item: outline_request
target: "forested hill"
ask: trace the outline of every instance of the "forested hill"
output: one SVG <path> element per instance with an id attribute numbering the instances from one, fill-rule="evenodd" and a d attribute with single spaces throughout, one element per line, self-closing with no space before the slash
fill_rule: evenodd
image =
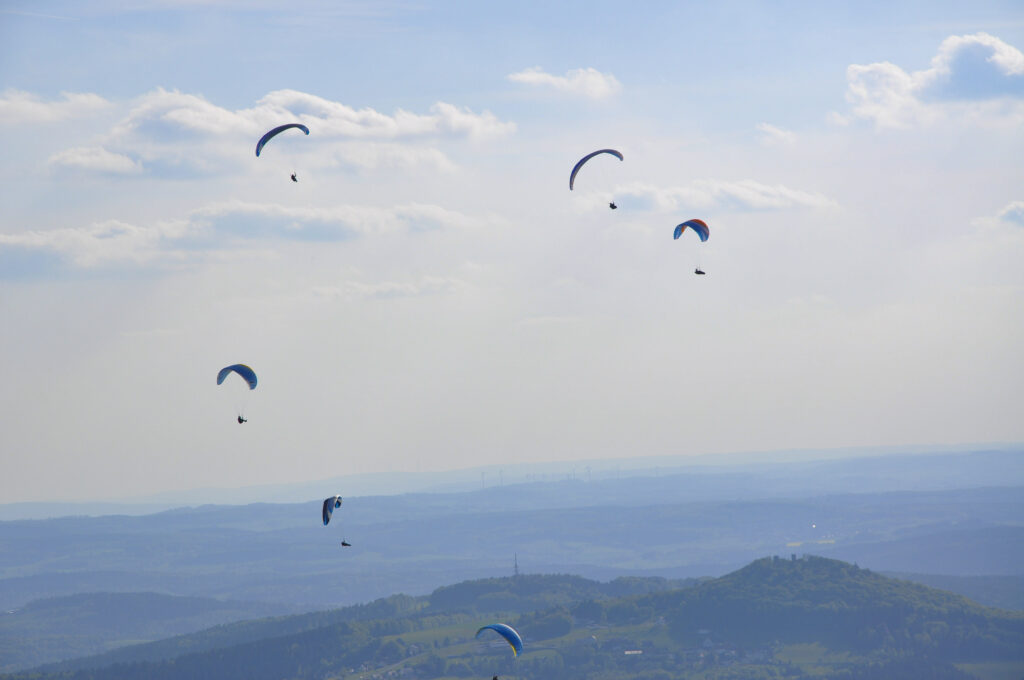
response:
<path id="1" fill-rule="evenodd" d="M 444 677 L 486 677 L 509 674 L 539 680 L 668 680 L 693 674 L 706 679 L 780 677 L 961 679 L 988 676 L 974 672 L 997 662 L 1002 670 L 1024 675 L 1024 615 L 983 607 L 958 596 L 888 577 L 836 560 L 810 557 L 793 560 L 766 557 L 726 576 L 683 589 L 662 590 L 670 584 L 642 580 L 616 584 L 635 593 L 611 597 L 606 583 L 598 589 L 575 577 L 516 577 L 464 583 L 441 589 L 403 613 L 394 607 L 385 619 L 328 623 L 311 629 L 272 636 L 273 627 L 293 619 L 250 623 L 264 626 L 263 637 L 225 636 L 226 627 L 198 635 L 173 658 L 88 668 L 17 676 L 49 679 L 226 677 L 265 678 L 350 678 L 354 680 L 431 680 Z M 495 619 L 514 624 L 526 641 L 526 651 L 514 664 L 506 646 L 473 641 L 477 625 Z M 219 644 L 196 644 L 205 635 Z M 541 605 L 533 612 L 522 608 Z"/>
<path id="2" fill-rule="evenodd" d="M 765 558 L 686 593 L 668 619 L 672 629 L 682 640 L 693 634 L 693 622 L 742 644 L 755 645 L 773 641 L 816 641 L 832 647 L 860 651 L 880 651 L 902 649 L 937 655 L 943 658 L 1024 656 L 1024 614 L 983 607 L 952 593 L 888 577 L 839 561 L 814 556 L 797 559 Z"/>
<path id="3" fill-rule="evenodd" d="M 523 575 L 517 577 L 473 580 L 436 589 L 431 595 L 418 597 L 396 595 L 365 604 L 318 612 L 238 622 L 150 643 L 130 646 L 100 654 L 45 666 L 46 671 L 65 671 L 108 666 L 114 664 L 169 659 L 179 656 L 326 629 L 345 623 L 372 622 L 379 627 L 385 621 L 405 619 L 417 626 L 419 620 L 440 615 L 456 615 L 455 620 L 467 620 L 475 616 L 512 615 L 570 605 L 587 600 L 601 601 L 624 596 L 676 590 L 699 583 L 697 579 L 673 580 L 656 577 L 622 577 L 605 583 L 571 575 Z"/>

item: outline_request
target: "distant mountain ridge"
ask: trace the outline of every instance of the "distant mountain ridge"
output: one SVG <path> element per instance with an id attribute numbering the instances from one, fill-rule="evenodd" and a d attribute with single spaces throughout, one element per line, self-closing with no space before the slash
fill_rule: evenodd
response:
<path id="1" fill-rule="evenodd" d="M 648 504 L 621 504 L 578 481 L 531 489 L 504 487 L 493 492 L 442 496 L 350 497 L 328 528 L 320 520 L 320 501 L 293 505 L 214 506 L 176 510 L 143 517 L 107 516 L 0 522 L 0 610 L 17 608 L 34 599 L 92 591 L 155 591 L 169 594 L 289 603 L 309 609 L 363 602 L 398 591 L 418 595 L 449 582 L 511 573 L 513 551 L 528 572 L 571 573 L 604 580 L 629 573 L 680 578 L 723 574 L 763 554 L 815 553 L 854 561 L 881 571 L 924 572 L 937 563 L 948 564 L 953 575 L 1023 575 L 1024 487 L 1014 487 L 730 501 L 700 501 L 687 498 L 690 487 L 679 487 L 672 502 L 657 503 L 658 493 L 667 495 L 677 480 L 653 480 Z M 569 502 L 574 496 L 592 505 L 546 508 L 544 498 Z M 354 546 L 341 551 L 337 544 L 344 534 Z"/>
<path id="2" fill-rule="evenodd" d="M 162 493 L 117 501 L 70 500 L 57 506 L 48 501 L 0 504 L 0 521 L 35 519 L 78 514 L 91 516 L 151 514 L 171 509 L 212 504 L 247 505 L 256 503 L 293 504 L 325 496 L 337 488 L 353 496 L 437 495 L 464 494 L 480 490 L 489 493 L 508 487 L 553 488 L 563 482 L 585 482 L 622 502 L 622 493 L 631 494 L 634 480 L 697 478 L 687 491 L 697 500 L 717 500 L 789 497 L 824 494 L 899 491 L 914 491 L 1024 484 L 1024 443 L 925 447 L 881 447 L 829 450 L 776 451 L 688 456 L 658 456 L 482 466 L 460 470 L 415 473 L 409 472 L 371 473 L 289 484 L 264 485 L 244 488 L 214 488 Z M 580 499 L 572 494 L 560 503 L 546 507 L 579 504 Z M 550 496 L 556 502 L 565 488 Z M 655 495 L 650 500 L 668 500 L 664 495 Z"/>

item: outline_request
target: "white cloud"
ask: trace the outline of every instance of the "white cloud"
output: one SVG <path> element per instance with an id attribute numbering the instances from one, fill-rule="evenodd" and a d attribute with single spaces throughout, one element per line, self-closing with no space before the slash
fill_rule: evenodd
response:
<path id="1" fill-rule="evenodd" d="M 535 86 L 550 87 L 560 91 L 595 99 L 604 99 L 619 93 L 621 89 L 621 83 L 611 74 L 605 74 L 593 68 L 571 69 L 563 76 L 558 76 L 545 72 L 541 67 L 532 67 L 519 72 L 510 74 L 506 77 L 514 82 Z"/>
<path id="2" fill-rule="evenodd" d="M 102 172 L 114 174 L 136 174 L 142 171 L 142 166 L 136 161 L 125 155 L 111 152 L 101 147 L 75 147 L 53 155 L 48 161 L 50 165 L 76 169 Z"/>
<path id="3" fill-rule="evenodd" d="M 88 93 L 62 93 L 63 100 L 45 102 L 36 95 L 22 91 L 9 89 L 0 93 L 0 123 L 23 123 L 56 122 L 91 115 L 108 108 L 111 104 L 99 95 Z"/>
<path id="4" fill-rule="evenodd" d="M 316 240 L 327 241 L 342 240 L 361 235 L 383 234 L 407 231 L 428 231 L 448 228 L 471 229 L 477 224 L 477 220 L 461 213 L 430 204 L 410 204 L 384 208 L 369 206 L 345 205 L 327 208 L 299 207 L 231 201 L 212 205 L 195 211 L 193 219 L 204 223 L 217 233 L 234 235 L 240 238 L 261 238 L 268 237 L 298 240 Z"/>
<path id="5" fill-rule="evenodd" d="M 126 117 L 113 130 L 114 137 L 141 130 L 146 134 L 153 134 L 154 130 L 145 128 L 157 125 L 164 126 L 177 132 L 186 131 L 207 134 L 238 134 L 251 136 L 258 134 L 274 124 L 268 115 L 263 120 L 251 111 L 231 111 L 215 105 L 199 96 L 159 88 L 136 99 Z"/>
<path id="6" fill-rule="evenodd" d="M 339 147 L 334 154 L 338 165 L 350 166 L 366 170 L 427 168 L 443 172 L 452 172 L 456 166 L 443 152 L 436 148 L 386 142 L 352 142 Z"/>
<path id="7" fill-rule="evenodd" d="M 977 119 L 980 114 L 1021 117 L 1024 102 L 1019 101 L 1008 106 L 1006 100 L 1024 100 L 1024 54 L 1014 47 L 984 32 L 971 35 L 948 37 L 941 45 L 929 68 L 921 71 L 909 72 L 890 62 L 850 65 L 847 70 L 848 88 L 846 96 L 855 116 L 873 121 L 880 128 L 903 128 L 927 124 L 954 114 Z"/>
<path id="8" fill-rule="evenodd" d="M 34 230 L 11 234 L 0 234 L 0 248 L 41 251 L 55 255 L 74 267 L 84 269 L 126 265 L 166 267 L 196 263 L 213 254 L 223 260 L 225 246 L 237 248 L 239 257 L 248 257 L 242 244 L 277 240 L 301 242 L 339 242 L 367 236 L 406 232 L 423 232 L 449 229 L 470 230 L 492 218 L 479 219 L 435 205 L 409 204 L 386 208 L 346 205 L 329 208 L 308 208 L 230 201 L 200 208 L 181 220 L 159 222 L 152 226 L 141 226 L 115 220 L 101 222 L 82 227 L 63 228 L 45 231 Z"/>
<path id="9" fill-rule="evenodd" d="M 76 267 L 91 268 L 103 265 L 141 265 L 150 263 L 157 259 L 181 261 L 181 254 L 166 247 L 168 243 L 187 235 L 191 228 L 187 221 L 167 222 L 148 227 L 141 227 L 114 220 L 110 220 L 79 228 L 65 228 L 46 231 L 31 231 L 14 234 L 0 234 L 0 249 L 5 246 L 47 251 L 63 256 Z"/>
<path id="10" fill-rule="evenodd" d="M 963 51 L 975 47 L 982 47 L 988 55 L 984 60 L 996 66 L 1003 75 L 1024 75 L 1024 53 L 1012 46 L 993 36 L 983 33 L 963 36 L 949 36 L 940 46 L 939 53 L 933 58 L 931 71 L 922 72 L 934 78 L 949 74 L 953 69 L 954 64 Z"/>
<path id="11" fill-rule="evenodd" d="M 998 214 L 998 218 L 1003 221 L 1012 223 L 1024 226 L 1024 201 L 1014 201 L 1009 204 Z"/>
<path id="12" fill-rule="evenodd" d="M 850 125 L 850 118 L 835 111 L 830 111 L 826 116 L 827 122 L 838 127 L 844 127 Z"/>
<path id="13" fill-rule="evenodd" d="M 464 135 L 476 139 L 501 136 L 514 132 L 516 128 L 515 123 L 503 123 L 495 116 L 486 110 L 481 114 L 475 114 L 467 108 L 462 108 L 443 102 L 439 102 L 432 106 L 431 110 L 436 121 L 437 131 L 458 136 Z"/>
<path id="14" fill-rule="evenodd" d="M 211 103 L 199 96 L 160 88 L 141 97 L 115 130 L 115 134 L 144 130 L 155 124 L 183 131 L 214 135 L 233 134 L 253 137 L 284 121 L 301 122 L 309 127 L 312 135 L 320 138 L 393 139 L 432 135 L 479 138 L 509 134 L 515 130 L 515 124 L 501 121 L 489 111 L 478 114 L 445 102 L 438 102 L 431 107 L 429 114 L 418 114 L 399 109 L 391 116 L 370 108 L 358 109 L 314 95 L 293 90 L 281 90 L 270 92 L 249 109 L 229 110 Z"/>
<path id="15" fill-rule="evenodd" d="M 365 139 L 369 138 L 392 139 L 432 135 L 478 138 L 507 135 L 515 131 L 515 124 L 501 121 L 488 111 L 478 114 L 445 102 L 437 102 L 431 108 L 429 114 L 417 114 L 400 109 L 390 116 L 369 108 L 357 109 L 313 95 L 292 90 L 281 90 L 270 93 L 260 100 L 256 108 L 238 113 L 259 122 L 264 128 L 276 124 L 284 117 L 292 117 L 304 123 L 319 135 Z"/>
<path id="16" fill-rule="evenodd" d="M 791 208 L 825 208 L 837 206 L 835 201 L 821 194 L 802 191 L 781 185 L 768 185 L 752 180 L 726 181 L 709 179 L 695 181 L 684 187 L 664 187 L 639 183 L 632 183 L 619 188 L 616 192 L 616 198 L 624 205 L 631 200 L 636 200 L 641 206 L 662 211 L 674 211 L 684 208 L 704 209 L 724 207 L 731 207 L 743 210 L 773 210 Z"/>
<path id="17" fill-rule="evenodd" d="M 284 121 L 300 122 L 310 127 L 310 143 L 293 146 L 293 153 L 305 154 L 312 162 L 328 166 L 351 165 L 362 168 L 425 167 L 448 171 L 455 167 L 437 146 L 447 141 L 468 140 L 479 141 L 514 133 L 516 124 L 501 120 L 488 110 L 480 113 L 445 102 L 437 102 L 424 115 L 401 110 L 389 115 L 367 108 L 357 110 L 340 103 L 291 89 L 270 92 L 251 108 L 234 110 L 220 107 L 200 96 L 159 88 L 134 100 L 121 120 L 92 147 L 71 149 L 55 155 L 51 163 L 108 172 L 130 172 L 227 174 L 242 161 L 242 148 L 251 153 L 260 134 Z M 348 150 L 355 150 L 352 159 L 345 156 Z M 362 142 L 362 146 L 352 147 L 353 142 Z"/>
<path id="18" fill-rule="evenodd" d="M 341 286 L 317 287 L 313 289 L 314 295 L 323 297 L 347 299 L 382 299 L 415 297 L 456 292 L 465 287 L 466 283 L 458 279 L 448 277 L 426 276 L 415 282 L 399 282 L 391 281 L 370 283 L 355 281 L 346 281 Z"/>
<path id="19" fill-rule="evenodd" d="M 770 144 L 775 143 L 779 143 L 788 144 L 796 141 L 797 137 L 795 133 L 791 131 L 779 128 L 770 124 L 762 122 L 756 125 L 756 129 L 764 134 L 763 141 Z"/>

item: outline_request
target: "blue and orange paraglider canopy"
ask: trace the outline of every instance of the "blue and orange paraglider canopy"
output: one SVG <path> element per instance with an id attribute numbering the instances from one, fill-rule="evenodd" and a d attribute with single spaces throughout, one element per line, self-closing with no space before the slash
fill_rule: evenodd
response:
<path id="1" fill-rule="evenodd" d="M 687 227 L 696 232 L 703 243 L 709 239 L 709 227 L 705 222 L 699 219 L 692 219 L 675 226 L 674 239 L 679 239 Z"/>

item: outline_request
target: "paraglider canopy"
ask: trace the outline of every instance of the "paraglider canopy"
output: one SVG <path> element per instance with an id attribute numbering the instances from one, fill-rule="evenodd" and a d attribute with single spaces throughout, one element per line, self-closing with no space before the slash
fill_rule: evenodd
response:
<path id="1" fill-rule="evenodd" d="M 691 219 L 676 226 L 673 238 L 679 239 L 687 227 L 696 232 L 702 242 L 708 241 L 709 235 L 709 227 L 705 222 L 699 219 Z"/>
<path id="2" fill-rule="evenodd" d="M 479 638 L 483 631 L 488 630 L 492 630 L 506 640 L 513 650 L 514 656 L 516 656 L 523 651 L 523 642 L 519 634 L 512 627 L 502 623 L 496 623 L 483 626 L 476 633 L 475 637 Z"/>
<path id="3" fill-rule="evenodd" d="M 301 129 L 306 135 L 309 135 L 309 129 L 304 125 L 295 123 L 278 126 L 272 129 L 263 135 L 258 142 L 256 148 L 256 156 L 259 157 L 264 146 L 274 137 L 284 131 L 293 128 Z"/>
<path id="4" fill-rule="evenodd" d="M 588 154 L 578 161 L 573 168 L 570 175 L 570 180 L 569 184 L 570 190 L 573 190 L 576 176 L 585 163 L 595 156 L 602 154 L 609 154 L 617 157 L 620 161 L 624 160 L 623 155 L 618 151 L 614 149 L 601 149 Z"/>
<path id="5" fill-rule="evenodd" d="M 322 513 L 322 517 L 324 526 L 327 526 L 330 521 L 334 510 L 341 507 L 342 503 L 342 498 L 339 494 L 335 496 L 331 497 L 324 500 Z"/>
<path id="6" fill-rule="evenodd" d="M 255 372 L 248 366 L 244 364 L 234 364 L 226 367 L 220 370 L 217 377 L 217 385 L 221 385 L 227 376 L 232 372 L 236 373 L 248 383 L 250 390 L 254 390 L 257 385 L 257 378 Z"/>

